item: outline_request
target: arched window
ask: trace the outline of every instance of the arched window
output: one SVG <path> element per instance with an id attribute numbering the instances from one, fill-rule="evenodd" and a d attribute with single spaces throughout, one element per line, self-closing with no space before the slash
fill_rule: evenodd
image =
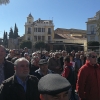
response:
<path id="1" fill-rule="evenodd" d="M 29 36 L 27 40 L 30 40 L 30 38 Z"/>
<path id="2" fill-rule="evenodd" d="M 94 31 L 95 29 L 93 25 L 91 27 L 91 34 L 94 34 Z"/>
<path id="3" fill-rule="evenodd" d="M 28 27 L 28 34 L 31 34 L 31 29 L 32 28 Z"/>

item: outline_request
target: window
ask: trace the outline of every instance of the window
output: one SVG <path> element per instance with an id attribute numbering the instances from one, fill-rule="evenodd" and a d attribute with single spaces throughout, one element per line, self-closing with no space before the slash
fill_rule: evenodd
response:
<path id="1" fill-rule="evenodd" d="M 38 28 L 38 32 L 41 32 L 41 28 Z"/>
<path id="2" fill-rule="evenodd" d="M 43 33 L 43 29 L 42 27 L 42 31 Z"/>
<path id="3" fill-rule="evenodd" d="M 37 36 L 34 36 L 34 41 L 37 41 Z"/>
<path id="4" fill-rule="evenodd" d="M 28 34 L 31 34 L 31 29 L 32 28 L 28 27 Z"/>
<path id="5" fill-rule="evenodd" d="M 51 36 L 48 36 L 48 41 L 51 41 Z"/>
<path id="6" fill-rule="evenodd" d="M 44 31 L 45 33 L 45 29 L 44 27 Z"/>
<path id="7" fill-rule="evenodd" d="M 48 28 L 48 34 L 51 34 L 51 28 Z"/>
<path id="8" fill-rule="evenodd" d="M 29 36 L 27 40 L 30 40 L 30 38 Z"/>
<path id="9" fill-rule="evenodd" d="M 91 26 L 91 34 L 94 34 L 94 26 Z"/>
<path id="10" fill-rule="evenodd" d="M 45 41 L 45 36 L 42 36 L 42 41 Z"/>
<path id="11" fill-rule="evenodd" d="M 37 32 L 37 28 L 34 28 L 34 32 Z"/>
<path id="12" fill-rule="evenodd" d="M 41 41 L 41 36 L 38 36 L 38 40 Z"/>
<path id="13" fill-rule="evenodd" d="M 45 32 L 45 28 L 42 28 L 42 32 Z"/>

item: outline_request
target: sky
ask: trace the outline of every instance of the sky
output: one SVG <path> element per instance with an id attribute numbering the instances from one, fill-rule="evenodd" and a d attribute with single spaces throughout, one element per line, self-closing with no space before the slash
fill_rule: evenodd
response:
<path id="1" fill-rule="evenodd" d="M 24 36 L 22 35 L 25 34 L 25 26 L 24 28 L 25 23 L 27 20 L 28 15 L 31 13 L 34 18 L 34 20 L 38 20 L 38 18 L 41 18 L 43 20 L 52 20 L 53 18 L 54 28 L 54 29 L 59 28 L 63 28 L 70 29 L 70 28 L 86 30 L 86 23 L 88 19 L 95 16 L 96 12 L 100 10 L 100 0 L 10 0 L 10 3 L 6 5 L 0 5 L 0 38 L 4 37 L 3 36 L 4 31 L 8 32 L 9 33 L 11 26 L 14 29 L 15 22 L 17 26 L 19 31 L 18 33 L 20 36 Z"/>

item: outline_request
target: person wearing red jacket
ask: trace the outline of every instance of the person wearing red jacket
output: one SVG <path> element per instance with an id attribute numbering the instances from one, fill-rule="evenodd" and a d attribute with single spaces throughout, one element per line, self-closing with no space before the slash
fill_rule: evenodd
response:
<path id="1" fill-rule="evenodd" d="M 69 99 L 76 100 L 75 97 L 75 78 L 74 69 L 72 63 L 70 63 L 70 57 L 68 56 L 67 55 L 64 59 L 64 71 L 62 72 L 62 76 L 66 78 L 70 83 L 72 87 L 71 98 Z"/>
<path id="2" fill-rule="evenodd" d="M 76 89 L 80 98 L 80 100 L 100 100 L 100 65 L 97 64 L 97 55 L 94 51 L 90 51 L 92 52 L 87 53 L 87 62 L 79 69 L 77 81 L 76 85 Z"/>

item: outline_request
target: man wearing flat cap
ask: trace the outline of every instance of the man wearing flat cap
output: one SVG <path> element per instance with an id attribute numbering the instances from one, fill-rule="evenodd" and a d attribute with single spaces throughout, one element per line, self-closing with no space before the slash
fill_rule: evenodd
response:
<path id="1" fill-rule="evenodd" d="M 38 89 L 40 93 L 40 96 L 41 100 L 69 100 L 70 95 L 69 97 L 69 91 L 71 87 L 71 85 L 66 78 L 65 78 L 58 74 L 48 74 L 46 75 L 40 79 L 38 85 Z"/>
<path id="2" fill-rule="evenodd" d="M 48 74 L 52 73 L 54 72 L 49 69 L 48 68 L 48 63 L 46 59 L 40 59 L 39 64 L 39 69 L 38 69 L 32 74 L 35 76 L 39 79 L 44 76 Z"/>

